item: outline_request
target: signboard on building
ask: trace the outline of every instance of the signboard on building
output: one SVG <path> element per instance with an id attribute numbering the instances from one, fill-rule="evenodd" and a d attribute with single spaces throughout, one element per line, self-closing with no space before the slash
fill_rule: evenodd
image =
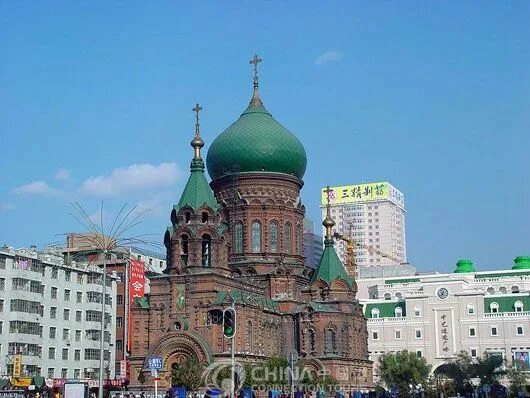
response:
<path id="1" fill-rule="evenodd" d="M 436 347 L 437 357 L 450 357 L 454 356 L 455 351 L 454 332 L 453 328 L 454 326 L 452 310 L 439 309 L 435 310 L 436 318 L 435 332 L 436 334 Z"/>
<path id="2" fill-rule="evenodd" d="M 21 376 L 22 372 L 22 355 L 18 354 L 13 356 L 13 375 L 14 377 L 18 377 Z"/>
<path id="3" fill-rule="evenodd" d="M 345 204 L 361 202 L 385 200 L 389 200 L 404 207 L 404 195 L 393 186 L 387 182 L 377 182 L 373 183 L 368 183 L 353 185 L 349 185 L 330 187 L 330 204 Z M 321 193 L 321 205 L 326 205 L 327 201 L 327 195 L 326 188 L 322 188 Z"/>
<path id="4" fill-rule="evenodd" d="M 139 260 L 133 259 L 130 261 L 129 276 L 129 304 L 131 309 L 134 302 L 134 299 L 140 297 L 144 297 L 145 289 L 145 266 L 143 262 Z M 132 346 L 132 337 L 133 333 L 132 320 L 132 312 L 133 311 L 129 310 L 129 326 L 127 342 L 128 342 L 126 349 L 130 351 Z"/>
<path id="5" fill-rule="evenodd" d="M 125 380 L 126 378 L 127 380 L 127 360 L 121 360 L 120 363 L 120 378 Z"/>

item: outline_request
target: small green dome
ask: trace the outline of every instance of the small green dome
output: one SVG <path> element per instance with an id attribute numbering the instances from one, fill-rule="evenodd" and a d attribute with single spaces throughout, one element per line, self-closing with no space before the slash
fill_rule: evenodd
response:
<path id="1" fill-rule="evenodd" d="M 530 256 L 519 256 L 514 259 L 514 261 L 515 265 L 511 268 L 515 270 L 522 269 L 530 269 Z"/>
<path id="2" fill-rule="evenodd" d="M 250 105 L 238 119 L 215 139 L 208 150 L 207 159 L 207 167 L 209 175 L 213 180 L 236 169 L 240 172 L 275 172 L 293 175 L 301 179 L 305 173 L 307 162 L 306 153 L 301 141 L 273 118 L 260 102 L 252 101 Z"/>
<path id="3" fill-rule="evenodd" d="M 467 259 L 462 259 L 464 260 L 459 260 L 456 264 L 457 268 L 454 270 L 454 273 L 459 273 L 476 272 L 476 270 L 474 266 L 472 261 Z"/>

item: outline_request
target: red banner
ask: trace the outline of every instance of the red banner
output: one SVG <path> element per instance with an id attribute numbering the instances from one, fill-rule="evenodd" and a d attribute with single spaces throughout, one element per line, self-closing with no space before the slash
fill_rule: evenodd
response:
<path id="1" fill-rule="evenodd" d="M 132 345 L 132 334 L 133 328 L 132 317 L 132 313 L 131 309 L 135 298 L 140 297 L 144 297 L 145 277 L 145 266 L 142 261 L 134 259 L 130 261 L 129 276 L 129 314 L 128 347 L 125 348 L 131 351 Z"/>

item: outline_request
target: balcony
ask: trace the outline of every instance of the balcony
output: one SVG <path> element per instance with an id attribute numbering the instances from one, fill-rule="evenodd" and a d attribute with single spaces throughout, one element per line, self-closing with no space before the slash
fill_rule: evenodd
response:
<path id="1" fill-rule="evenodd" d="M 520 311 L 516 312 L 515 311 L 511 312 L 506 312 L 490 313 L 486 313 L 484 314 L 484 318 L 510 318 L 521 317 L 530 318 L 530 311 Z"/>
<path id="2" fill-rule="evenodd" d="M 367 319 L 368 323 L 395 323 L 404 322 L 406 321 L 406 317 L 387 317 L 383 318 L 371 318 Z"/>

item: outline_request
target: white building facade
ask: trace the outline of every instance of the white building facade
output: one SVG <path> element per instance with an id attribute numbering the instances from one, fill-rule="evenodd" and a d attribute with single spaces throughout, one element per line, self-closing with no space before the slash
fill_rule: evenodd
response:
<path id="1" fill-rule="evenodd" d="M 98 379 L 99 371 L 102 305 L 102 273 L 100 267 L 73 263 L 65 265 L 60 249 L 39 253 L 34 249 L 14 249 L 5 247 L 0 249 L 0 374 L 4 376 L 13 376 L 15 356 L 23 359 L 19 377 L 42 376 L 46 378 Z M 106 378 L 112 378 L 115 373 L 114 349 L 116 290 L 116 278 L 108 276 L 106 286 L 105 332 L 104 339 Z"/>
<path id="2" fill-rule="evenodd" d="M 407 262 L 406 251 L 405 216 L 405 202 L 403 193 L 388 182 L 379 182 L 365 184 L 330 187 L 330 193 L 331 215 L 336 223 L 334 231 L 354 239 L 358 246 L 355 250 L 355 259 L 357 267 L 363 268 L 390 265 L 399 265 Z M 346 257 L 346 243 L 341 241 L 336 246 L 337 253 L 344 264 Z M 327 197 L 326 188 L 322 188 L 321 204 L 322 218 L 325 218 L 325 208 Z"/>
<path id="3" fill-rule="evenodd" d="M 420 275 L 387 279 L 370 279 L 358 280 L 359 291 L 358 296 L 363 304 L 368 323 L 370 357 L 376 365 L 373 374 L 378 375 L 377 360 L 381 354 L 406 350 L 411 351 L 426 359 L 434 371 L 463 350 L 469 353 L 471 357 L 483 356 L 484 353 L 502 356 L 507 367 L 513 365 L 530 371 L 530 257 L 517 257 L 513 270 L 476 272 L 470 260 L 460 260 L 455 273 Z"/>

